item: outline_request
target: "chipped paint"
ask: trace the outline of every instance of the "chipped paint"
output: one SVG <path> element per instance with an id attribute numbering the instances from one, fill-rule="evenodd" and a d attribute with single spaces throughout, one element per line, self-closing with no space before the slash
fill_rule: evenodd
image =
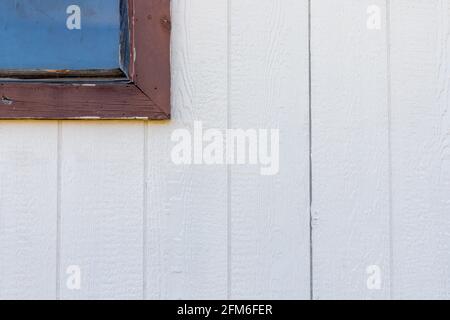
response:
<path id="1" fill-rule="evenodd" d="M 11 105 L 13 104 L 13 100 L 10 99 L 4 96 L 2 96 L 1 100 L 2 104 L 7 105 Z"/>

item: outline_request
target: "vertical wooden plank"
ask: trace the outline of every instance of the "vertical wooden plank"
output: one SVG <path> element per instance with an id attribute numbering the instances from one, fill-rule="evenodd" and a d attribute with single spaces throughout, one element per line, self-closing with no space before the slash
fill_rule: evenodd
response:
<path id="1" fill-rule="evenodd" d="M 142 299 L 143 267 L 143 211 L 144 127 L 142 122 L 63 122 L 61 133 L 61 220 L 60 285 L 61 297 L 65 299 Z M 81 288 L 78 290 L 67 284 L 76 274 L 70 266 L 78 267 L 81 272 Z"/>
<path id="2" fill-rule="evenodd" d="M 450 299 L 450 293 L 450 215 L 450 109 L 449 105 L 450 53 L 450 0 L 397 0 L 392 2 L 392 34 L 391 38 L 392 46 L 392 169 L 393 211 L 394 277 L 393 282 L 394 298 L 403 299 Z"/>
<path id="3" fill-rule="evenodd" d="M 208 1 L 200 0 L 172 0 L 172 85 L 173 121 L 164 123 L 150 123 L 148 131 L 148 191 L 146 240 L 146 297 L 150 299 L 223 299 L 227 297 L 227 170 L 225 165 L 175 165 L 171 158 L 171 152 L 176 143 L 171 141 L 171 136 L 175 129 L 186 129 L 193 135 L 194 121 L 200 121 L 205 129 L 212 128 L 222 130 L 226 128 L 227 120 L 227 0 Z"/>
<path id="4" fill-rule="evenodd" d="M 236 129 L 279 129 L 279 170 L 275 175 L 263 176 L 259 165 L 236 165 L 231 167 L 230 184 L 231 208 L 231 254 L 230 266 L 231 274 L 231 299 L 282 299 L 289 298 L 308 299 L 310 295 L 310 279 L 309 186 L 309 125 L 308 0 L 238 0 L 231 1 L 230 16 L 231 27 L 230 106 L 230 127 Z"/>
<path id="5" fill-rule="evenodd" d="M 0 299 L 54 299 L 56 295 L 56 219 L 57 127 L 56 123 L 48 122 L 15 121 L 11 122 L 1 121 L 0 126 Z"/>
<path id="6" fill-rule="evenodd" d="M 386 17 L 386 2 L 382 0 L 350 0 L 346 1 L 318 0 L 312 2 L 312 125 L 313 229 L 313 245 L 314 299 L 383 299 L 389 297 L 390 250 L 389 239 L 389 174 L 388 97 Z"/>

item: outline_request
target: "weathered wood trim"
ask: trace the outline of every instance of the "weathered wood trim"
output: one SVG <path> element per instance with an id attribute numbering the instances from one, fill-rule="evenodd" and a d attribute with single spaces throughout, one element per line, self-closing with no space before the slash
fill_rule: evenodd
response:
<path id="1" fill-rule="evenodd" d="M 69 83 L 24 82 L 0 80 L 0 119 L 144 119 L 161 120 L 170 119 L 170 0 L 128 0 L 129 5 L 130 43 L 130 57 L 129 76 L 132 83 L 107 83 L 99 84 L 94 81 L 81 84 Z"/>
<path id="2" fill-rule="evenodd" d="M 133 18 L 133 32 L 131 40 L 132 49 L 130 50 L 133 55 L 131 61 L 135 61 L 131 78 L 138 87 L 158 105 L 161 111 L 166 113 L 170 113 L 170 34 L 171 30 L 170 9 L 170 0 L 129 0 L 131 11 Z"/>
<path id="3" fill-rule="evenodd" d="M 160 110 L 139 88 L 132 84 L 46 84 L 12 83 L 0 83 L 0 119 L 149 119 L 160 120 L 167 119 L 168 115 Z"/>

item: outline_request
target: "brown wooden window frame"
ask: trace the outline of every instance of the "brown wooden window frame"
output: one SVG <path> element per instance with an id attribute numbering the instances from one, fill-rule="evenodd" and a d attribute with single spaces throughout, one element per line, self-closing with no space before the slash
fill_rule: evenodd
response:
<path id="1" fill-rule="evenodd" d="M 170 14 L 170 0 L 126 0 L 128 4 L 129 51 L 128 80 L 124 81 L 85 81 L 73 82 L 70 78 L 66 81 L 57 82 L 11 81 L 0 80 L 0 119 L 136 119 L 165 120 L 170 118 L 170 33 L 171 29 Z"/>

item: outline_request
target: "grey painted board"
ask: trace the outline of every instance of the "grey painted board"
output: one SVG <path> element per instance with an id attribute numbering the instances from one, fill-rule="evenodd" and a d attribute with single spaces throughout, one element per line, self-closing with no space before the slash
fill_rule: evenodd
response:
<path id="1" fill-rule="evenodd" d="M 394 298 L 405 299 L 450 299 L 450 124 L 449 88 L 450 66 L 450 1 L 444 0 L 397 0 L 392 2 L 391 15 L 392 33 L 391 37 L 392 49 L 392 173 L 393 207 L 393 239 L 394 277 L 393 290 Z"/>
<path id="2" fill-rule="evenodd" d="M 274 175 L 262 175 L 260 157 L 257 165 L 230 165 L 230 187 L 229 191 L 231 220 L 230 229 L 230 265 L 231 299 L 278 299 L 289 298 L 308 299 L 310 295 L 309 222 L 309 143 L 308 28 L 308 0 L 240 0 L 231 2 L 230 13 L 230 65 L 229 69 L 230 93 L 229 127 L 234 129 L 267 130 L 279 130 L 279 159 L 273 157 L 274 163 L 279 161 L 279 168 L 275 168 Z M 268 146 L 263 140 L 267 135 L 258 133 L 258 142 Z M 260 145 L 258 149 L 260 153 L 264 150 Z"/>
<path id="3" fill-rule="evenodd" d="M 227 241 L 227 168 L 223 165 L 176 165 L 171 158 L 171 153 L 176 144 L 171 138 L 175 130 L 186 130 L 193 138 L 194 132 L 194 121 L 200 121 L 205 130 L 210 129 L 225 130 L 227 123 L 227 30 L 227 0 L 208 1 L 200 0 L 174 0 L 172 4 L 172 86 L 173 118 L 170 122 L 160 123 L 152 122 L 148 124 L 146 174 L 147 179 L 146 260 L 146 299 L 226 299 L 228 294 L 227 263 L 228 246 Z"/>
<path id="4" fill-rule="evenodd" d="M 0 126 L 0 299 L 56 299 L 57 259 L 56 250 L 57 228 L 57 124 L 53 122 L 9 122 L 1 121 Z"/>
<path id="5" fill-rule="evenodd" d="M 315 299 L 373 299 L 390 298 L 390 279 L 389 176 L 388 97 L 386 11 L 385 1 L 352 0 L 346 1 L 318 0 L 312 2 L 312 123 L 313 231 L 313 283 Z M 379 25 L 371 19 L 379 12 Z"/>
<path id="6" fill-rule="evenodd" d="M 59 282 L 60 298 L 67 299 L 139 299 L 143 297 L 143 185 L 144 151 L 143 147 L 144 125 L 139 122 L 69 122 L 62 122 L 60 136 L 61 141 L 60 186 L 60 247 Z M 81 281 L 79 289 L 73 285 L 73 278 L 79 270 Z"/>

